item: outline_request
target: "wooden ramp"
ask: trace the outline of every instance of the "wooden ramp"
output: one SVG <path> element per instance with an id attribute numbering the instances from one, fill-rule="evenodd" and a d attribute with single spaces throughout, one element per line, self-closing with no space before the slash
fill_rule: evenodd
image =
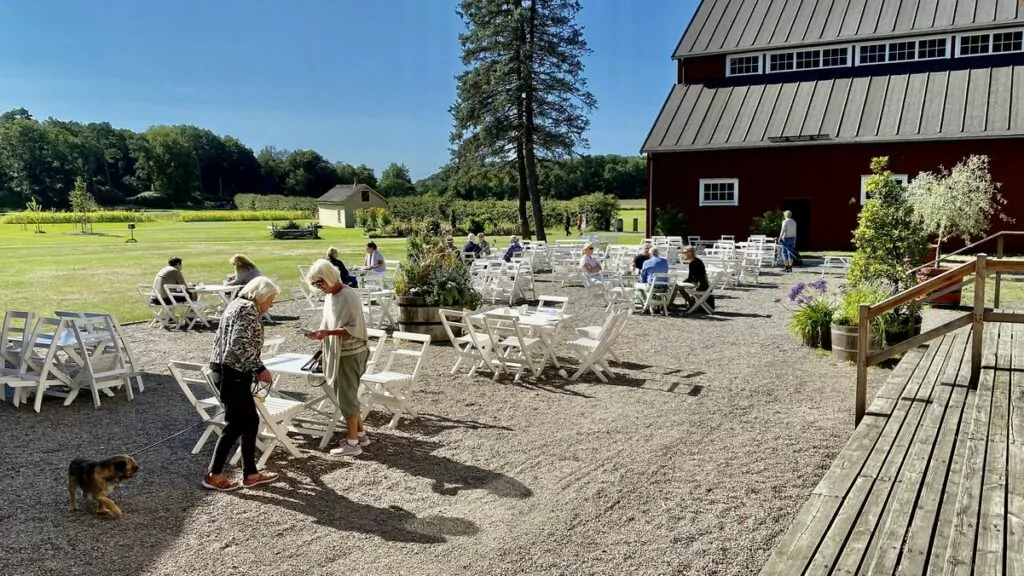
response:
<path id="1" fill-rule="evenodd" d="M 958 330 L 908 352 L 870 405 L 867 414 L 779 543 L 760 574 L 793 576 L 806 574 L 951 575 L 1024 575 L 1024 389 L 1024 324 L 985 323 L 982 370 L 977 386 L 970 386 L 970 328 Z"/>

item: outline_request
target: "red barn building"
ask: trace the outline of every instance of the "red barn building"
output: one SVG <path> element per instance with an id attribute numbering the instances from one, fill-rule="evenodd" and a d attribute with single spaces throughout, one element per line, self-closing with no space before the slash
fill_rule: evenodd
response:
<path id="1" fill-rule="evenodd" d="M 1004 211 L 1020 224 L 1024 219 L 1024 2 L 1018 0 L 702 0 L 674 54 L 679 74 L 643 147 L 648 162 L 648 230 L 652 230 L 655 210 L 673 207 L 688 216 L 690 234 L 716 239 L 724 233 L 746 238 L 755 217 L 773 209 L 791 209 L 798 224 L 800 249 L 849 249 L 872 157 L 889 156 L 891 170 L 904 179 L 942 165 L 949 168 L 969 154 L 989 155 L 991 172 L 1008 201 Z"/>

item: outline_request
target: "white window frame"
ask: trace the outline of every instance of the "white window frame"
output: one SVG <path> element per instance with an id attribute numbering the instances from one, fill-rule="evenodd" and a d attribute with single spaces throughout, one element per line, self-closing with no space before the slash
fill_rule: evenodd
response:
<path id="1" fill-rule="evenodd" d="M 726 61 L 726 77 L 750 76 L 755 75 L 762 74 L 765 66 L 764 61 L 765 59 L 763 53 L 745 53 L 747 54 L 730 55 Z M 756 56 L 757 60 L 757 71 L 748 73 L 736 74 L 731 74 L 731 62 L 736 59 L 751 58 Z"/>
<path id="2" fill-rule="evenodd" d="M 780 74 L 794 72 L 800 72 L 812 70 L 828 70 L 846 68 L 852 66 L 855 55 L 855 45 L 851 44 L 834 44 L 836 45 L 807 46 L 800 49 L 790 50 L 783 50 L 766 52 L 763 59 L 762 68 L 766 74 Z M 820 64 L 824 62 L 824 52 L 829 49 L 847 49 L 847 64 L 844 66 L 824 66 Z M 809 51 L 819 51 L 819 66 L 806 68 L 798 68 L 796 65 L 797 58 L 795 54 Z M 782 55 L 785 54 L 793 54 L 793 68 L 785 70 L 771 70 L 770 61 L 772 55 Z"/>
<path id="3" fill-rule="evenodd" d="M 860 194 L 860 205 L 865 205 L 867 198 L 866 183 L 870 175 L 861 175 Z M 901 181 L 901 183 L 905 188 L 909 183 L 909 174 L 893 174 L 892 177 L 897 180 Z"/>
<path id="4" fill-rule="evenodd" d="M 711 179 L 700 179 L 699 184 L 699 206 L 738 206 L 739 192 L 739 180 L 736 178 L 715 178 Z M 705 201 L 705 186 L 708 184 L 733 184 L 734 192 L 733 201 Z"/>
<path id="5" fill-rule="evenodd" d="M 904 38 L 898 37 L 860 43 L 856 45 L 856 52 L 853 64 L 855 66 L 869 66 L 920 61 L 926 61 L 950 58 L 950 55 L 954 52 L 951 48 L 951 43 L 955 43 L 958 51 L 959 47 L 958 37 L 951 35 L 932 35 L 930 36 Z M 920 43 L 925 40 L 946 39 L 946 45 L 945 54 L 941 56 L 923 58 L 919 58 Z M 913 42 L 914 46 L 913 50 L 914 58 L 906 60 L 889 60 L 889 45 L 896 43 L 904 43 L 905 42 Z M 886 45 L 885 60 L 879 62 L 861 63 L 860 60 L 862 48 L 871 45 Z"/>
<path id="6" fill-rule="evenodd" d="M 994 35 L 999 34 L 1018 32 L 1024 32 L 1024 28 L 1007 28 L 1005 29 L 983 30 L 970 31 L 970 33 L 956 34 L 953 40 L 955 44 L 956 52 L 956 57 L 980 57 L 1004 54 L 1011 54 L 1024 52 L 1024 43 L 1022 43 L 1022 50 L 1018 51 L 1013 51 L 993 52 L 994 42 Z M 989 35 L 988 46 L 988 52 L 981 54 L 963 54 L 961 47 L 961 39 L 965 37 Z"/>

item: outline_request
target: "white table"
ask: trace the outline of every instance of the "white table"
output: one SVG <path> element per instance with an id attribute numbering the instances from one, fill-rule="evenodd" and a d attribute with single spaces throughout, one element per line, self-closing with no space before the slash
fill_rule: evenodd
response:
<path id="1" fill-rule="evenodd" d="M 263 360 L 263 364 L 273 375 L 288 375 L 305 377 L 308 384 L 312 387 L 319 387 L 323 394 L 305 403 L 308 408 L 329 418 L 325 430 L 294 426 L 288 429 L 289 431 L 321 438 L 320 449 L 326 449 L 338 424 L 345 425 L 338 400 L 332 388 L 325 385 L 325 379 L 322 373 L 313 373 L 300 368 L 312 358 L 311 354 L 285 353 Z M 321 424 L 323 423 L 309 418 L 295 417 L 292 423 L 312 423 Z M 271 392 L 286 399 L 287 396 L 275 390 L 279 378 L 275 376 L 274 381 L 271 387 Z"/>
<path id="2" fill-rule="evenodd" d="M 232 301 L 241 287 L 236 285 L 210 284 L 198 284 L 192 289 L 198 294 L 211 295 L 216 296 L 218 303 L 217 307 L 221 312 Z"/>
<path id="3" fill-rule="evenodd" d="M 556 351 L 557 342 L 554 337 L 559 324 L 573 316 L 560 313 L 553 314 L 530 311 L 524 314 L 517 308 L 497 308 L 470 316 L 473 319 L 482 320 L 487 316 L 499 316 L 504 315 L 516 317 L 520 325 L 526 327 L 543 342 L 545 350 L 545 359 L 551 361 L 557 369 L 561 367 L 557 360 Z"/>

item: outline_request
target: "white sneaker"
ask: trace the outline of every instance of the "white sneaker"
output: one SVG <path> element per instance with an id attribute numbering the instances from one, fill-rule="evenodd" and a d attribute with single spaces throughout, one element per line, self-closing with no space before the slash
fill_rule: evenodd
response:
<path id="1" fill-rule="evenodd" d="M 358 445 L 361 446 L 367 446 L 371 443 L 370 439 L 368 435 L 365 435 L 358 437 Z"/>
<path id="2" fill-rule="evenodd" d="M 362 449 L 358 444 L 354 446 L 349 444 L 347 440 L 343 440 L 340 446 L 330 450 L 330 455 L 357 456 L 362 454 Z"/>

